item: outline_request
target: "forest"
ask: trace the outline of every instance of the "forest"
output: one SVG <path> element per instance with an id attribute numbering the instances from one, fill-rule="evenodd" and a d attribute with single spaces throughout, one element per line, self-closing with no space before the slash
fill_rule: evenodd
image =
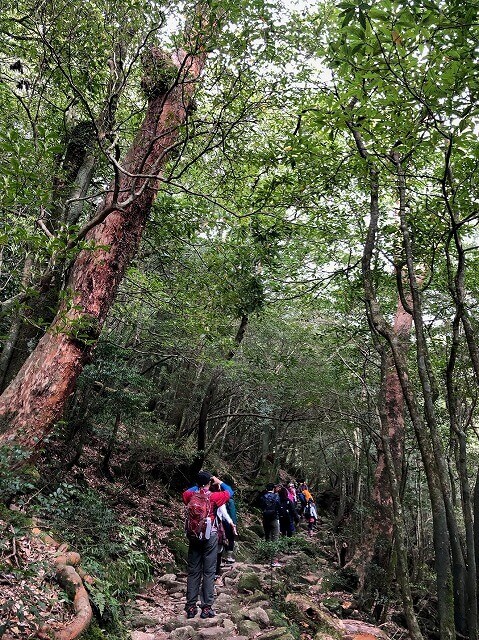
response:
<path id="1" fill-rule="evenodd" d="M 183 550 L 181 493 L 203 467 L 234 483 L 239 510 L 239 543 L 246 563 L 268 552 L 267 543 L 254 533 L 259 521 L 257 498 L 268 482 L 306 481 L 317 499 L 322 531 L 308 547 L 302 535 L 289 545 L 292 562 L 316 549 L 316 579 L 328 561 L 329 595 L 348 591 L 362 619 L 400 640 L 478 640 L 479 433 L 476 421 L 479 384 L 479 182 L 479 2 L 473 0 L 85 0 L 1 0 L 0 25 L 0 637 L 73 639 L 77 635 L 44 630 L 39 621 L 70 606 L 60 591 L 58 610 L 46 605 L 54 577 L 32 539 L 34 529 L 81 554 L 94 619 L 81 637 L 149 640 L 127 626 L 126 603 L 163 576 L 180 572 Z M 282 580 L 266 589 L 285 617 L 276 627 L 288 627 L 297 606 L 298 624 L 273 640 L 342 638 L 339 628 L 315 626 L 287 590 L 296 578 L 285 571 Z M 172 638 L 206 640 L 208 635 L 191 636 L 170 629 Z M 257 631 L 238 632 L 222 637 L 258 637 Z"/>

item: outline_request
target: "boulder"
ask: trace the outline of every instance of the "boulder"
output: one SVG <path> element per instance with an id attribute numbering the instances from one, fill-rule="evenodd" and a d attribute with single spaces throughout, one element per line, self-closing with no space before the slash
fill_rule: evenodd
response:
<path id="1" fill-rule="evenodd" d="M 135 630 L 130 632 L 130 639 L 133 640 L 155 640 L 155 634 L 151 633 L 142 632 L 142 631 Z"/>
<path id="2" fill-rule="evenodd" d="M 261 591 L 256 591 L 252 594 L 248 594 L 244 599 L 245 602 L 253 604 L 254 602 L 258 606 L 265 607 L 270 604 L 266 594 Z"/>
<path id="3" fill-rule="evenodd" d="M 194 628 L 188 625 L 188 626 L 179 627 L 170 632 L 170 636 L 171 640 L 197 640 L 198 635 Z"/>
<path id="4" fill-rule="evenodd" d="M 236 609 L 231 611 L 231 618 L 233 622 L 237 625 L 240 621 L 242 621 L 246 619 L 246 613 L 244 609 L 242 609 L 238 610 L 236 607 Z"/>
<path id="5" fill-rule="evenodd" d="M 172 618 L 167 621 L 163 624 L 163 628 L 167 631 L 172 631 L 180 627 L 184 627 L 186 622 L 185 615 L 181 615 L 174 618 Z M 190 621 L 188 621 L 189 625 Z"/>
<path id="6" fill-rule="evenodd" d="M 293 594 L 291 593 L 286 596 L 285 601 L 296 606 L 299 611 L 318 624 L 331 630 L 344 634 L 344 628 L 341 621 L 330 614 L 323 610 L 309 598 L 303 594 Z"/>
<path id="7" fill-rule="evenodd" d="M 202 619 L 198 617 L 193 620 L 190 620 L 189 623 L 196 629 L 200 629 L 217 626 L 221 626 L 226 620 L 226 614 L 218 614 L 214 618 L 210 618 Z"/>
<path id="8" fill-rule="evenodd" d="M 165 631 L 172 631 L 177 628 L 184 627 L 186 623 L 194 629 L 197 630 L 201 628 L 205 628 L 217 625 L 224 621 L 226 616 L 225 614 L 220 614 L 213 618 L 209 618 L 201 619 L 198 614 L 194 619 L 187 620 L 183 614 L 167 621 L 163 626 Z"/>
<path id="9" fill-rule="evenodd" d="M 245 619 L 238 622 L 237 625 L 238 632 L 240 635 L 244 635 L 251 638 L 259 634 L 261 630 L 259 625 L 255 622 L 247 619 Z"/>
<path id="10" fill-rule="evenodd" d="M 223 621 L 223 626 L 228 632 L 228 634 L 233 634 L 234 630 L 235 630 L 235 626 L 234 622 L 230 619 L 229 620 L 228 618 Z"/>
<path id="11" fill-rule="evenodd" d="M 225 640 L 230 634 L 230 630 L 223 627 L 217 626 L 205 628 L 198 630 L 198 640 Z"/>
<path id="12" fill-rule="evenodd" d="M 261 589 L 261 581 L 259 577 L 256 573 L 245 573 L 239 578 L 237 586 L 238 592 L 243 593 L 253 592 Z"/>
<path id="13" fill-rule="evenodd" d="M 348 619 L 340 621 L 343 629 L 345 630 L 347 634 L 354 636 L 359 635 L 362 637 L 370 636 L 371 639 L 376 638 L 383 640 L 388 640 L 388 637 L 386 633 L 377 627 L 369 623 L 361 621 Z"/>
<path id="14" fill-rule="evenodd" d="M 147 627 L 153 627 L 159 624 L 158 618 L 153 617 L 149 615 L 141 613 L 139 613 L 131 616 L 129 624 L 131 628 L 136 629 Z"/>
<path id="15" fill-rule="evenodd" d="M 279 627 L 265 632 L 261 634 L 261 640 L 278 640 L 284 636 L 289 633 L 287 627 Z"/>
<path id="16" fill-rule="evenodd" d="M 169 594 L 176 593 L 186 593 L 186 586 L 184 583 L 176 581 L 171 581 L 167 582 L 163 582 Z"/>
<path id="17" fill-rule="evenodd" d="M 225 593 L 220 593 L 216 598 L 214 606 L 215 611 L 223 611 L 229 608 L 231 601 L 231 597 L 229 594 Z"/>
<path id="18" fill-rule="evenodd" d="M 261 628 L 265 628 L 269 626 L 270 622 L 269 617 L 265 610 L 260 607 L 255 607 L 246 611 L 245 616 L 248 619 L 258 623 Z"/>
<path id="19" fill-rule="evenodd" d="M 177 580 L 177 575 L 175 574 L 164 574 L 158 578 L 157 582 L 162 583 L 169 583 L 173 582 Z"/>

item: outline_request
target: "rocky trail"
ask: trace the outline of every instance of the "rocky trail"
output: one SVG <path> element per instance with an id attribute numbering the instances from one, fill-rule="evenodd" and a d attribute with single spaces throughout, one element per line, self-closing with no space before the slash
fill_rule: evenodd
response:
<path id="1" fill-rule="evenodd" d="M 263 564 L 243 561 L 224 566 L 222 576 L 216 581 L 215 618 L 201 619 L 199 615 L 187 621 L 185 614 L 186 572 L 164 574 L 159 577 L 148 591 L 138 596 L 129 606 L 131 640 L 218 640 L 258 638 L 266 640 L 294 640 L 299 634 L 302 639 L 327 640 L 333 639 L 358 640 L 387 640 L 389 636 L 381 629 L 359 619 L 345 619 L 334 616 L 323 603 L 325 599 L 322 587 L 323 573 L 321 569 L 308 572 L 308 557 L 299 550 L 280 556 L 281 567 L 271 567 L 269 563 Z M 351 595 L 336 593 L 335 602 L 356 617 L 360 617 L 359 612 L 355 610 Z M 401 629 L 400 638 L 406 638 L 407 634 Z M 393 636 L 399 637 L 396 629 Z"/>

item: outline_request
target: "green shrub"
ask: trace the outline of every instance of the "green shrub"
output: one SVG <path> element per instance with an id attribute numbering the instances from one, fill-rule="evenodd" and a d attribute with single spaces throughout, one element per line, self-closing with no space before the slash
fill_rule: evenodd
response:
<path id="1" fill-rule="evenodd" d="M 324 592 L 331 591 L 331 592 L 338 591 L 344 591 L 353 592 L 356 590 L 358 583 L 358 577 L 355 571 L 349 568 L 343 568 L 327 574 L 323 577 L 322 584 L 322 589 Z"/>
<path id="2" fill-rule="evenodd" d="M 31 454 L 31 452 L 19 447 L 10 447 L 4 446 L 0 448 L 0 502 L 8 504 L 15 498 L 20 495 L 27 493 L 35 487 L 35 469 L 30 465 L 25 464 Z"/>
<path id="3" fill-rule="evenodd" d="M 267 541 L 263 539 L 257 541 L 254 548 L 254 557 L 257 562 L 271 562 L 279 553 L 290 554 L 303 551 L 306 552 L 312 545 L 306 540 L 299 536 L 293 536 L 291 537 L 281 537 L 276 541 Z"/>
<path id="4" fill-rule="evenodd" d="M 256 544 L 254 550 L 254 557 L 256 562 L 271 562 L 279 554 L 282 547 L 282 541 L 281 539 L 277 541 L 273 541 L 259 540 Z"/>
<path id="5" fill-rule="evenodd" d="M 100 560 L 115 556 L 121 552 L 121 542 L 119 538 L 120 524 L 114 511 L 106 504 L 98 493 L 91 489 L 65 483 L 61 483 L 51 494 L 38 496 L 36 510 L 43 520 L 47 522 L 54 531 L 58 531 L 63 540 L 71 544 L 81 553 Z"/>

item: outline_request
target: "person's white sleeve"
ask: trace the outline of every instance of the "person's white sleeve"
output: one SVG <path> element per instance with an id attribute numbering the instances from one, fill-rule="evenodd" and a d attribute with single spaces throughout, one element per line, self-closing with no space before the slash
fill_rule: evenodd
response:
<path id="1" fill-rule="evenodd" d="M 221 505 L 223 506 L 218 507 L 217 512 L 218 517 L 223 521 L 225 521 L 229 524 L 232 525 L 234 524 L 226 508 L 226 505 Z"/>

